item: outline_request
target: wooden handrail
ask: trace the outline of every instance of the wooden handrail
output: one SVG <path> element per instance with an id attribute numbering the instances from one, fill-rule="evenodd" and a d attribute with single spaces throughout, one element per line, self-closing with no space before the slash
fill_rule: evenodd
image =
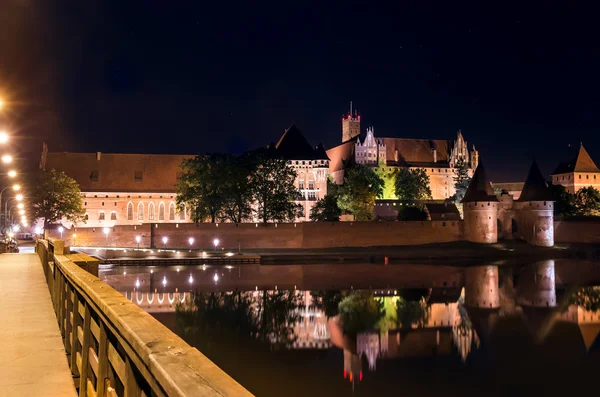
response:
<path id="1" fill-rule="evenodd" d="M 45 270 L 60 329 L 64 337 L 65 347 L 80 396 L 248 396 L 252 395 L 196 349 L 192 347 L 143 310 L 112 288 L 71 261 L 66 255 L 50 255 L 47 244 L 39 240 L 36 248 Z M 50 273 L 50 262 L 55 263 Z"/>

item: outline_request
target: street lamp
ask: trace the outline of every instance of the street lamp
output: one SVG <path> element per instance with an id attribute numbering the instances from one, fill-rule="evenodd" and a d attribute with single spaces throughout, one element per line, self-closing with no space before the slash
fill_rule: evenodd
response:
<path id="1" fill-rule="evenodd" d="M 110 230 L 108 227 L 105 227 L 104 229 L 103 227 L 103 231 L 105 235 L 106 240 L 106 244 L 108 247 L 108 237 Z"/>
<path id="2" fill-rule="evenodd" d="M 18 209 L 22 209 L 24 208 L 24 204 L 22 203 L 18 203 L 17 207 Z"/>
<path id="3" fill-rule="evenodd" d="M 9 138 L 8 134 L 4 131 L 0 131 L 0 144 L 6 144 L 8 142 Z M 1 104 L 0 106 L 1 109 Z M 1 100 L 0 102 L 1 103 Z"/>
<path id="4" fill-rule="evenodd" d="M 1 159 L 3 163 L 7 164 L 11 163 L 13 159 L 11 155 L 6 154 L 2 156 Z"/>
<path id="5" fill-rule="evenodd" d="M 17 172 L 15 170 L 11 170 L 6 174 L 11 178 L 13 178 L 17 176 Z"/>
<path id="6" fill-rule="evenodd" d="M 216 237 L 213 241 L 213 244 L 215 248 L 215 252 L 216 251 L 220 242 L 221 241 L 217 238 Z"/>
<path id="7" fill-rule="evenodd" d="M 139 251 L 141 238 L 140 236 L 136 236 L 135 239 L 137 243 L 137 247 Z"/>
<path id="8" fill-rule="evenodd" d="M 19 211 L 19 215 L 25 215 L 25 210 L 24 209 L 20 209 Z"/>
<path id="9" fill-rule="evenodd" d="M 162 241 L 164 245 L 165 250 L 166 249 L 166 245 L 168 240 L 168 236 L 167 238 L 166 236 L 162 238 Z"/>
<path id="10" fill-rule="evenodd" d="M 18 201 L 22 201 L 24 197 L 22 194 L 17 194 L 15 197 L 16 200 Z M 17 185 L 13 186 L 13 189 L 18 190 L 20 189 L 20 187 L 16 188 L 15 186 L 19 186 Z"/>
<path id="11" fill-rule="evenodd" d="M 58 229 L 59 233 L 60 233 L 61 239 L 62 241 L 63 235 L 64 228 L 61 225 Z"/>
<path id="12" fill-rule="evenodd" d="M 194 243 L 194 238 L 192 237 L 191 236 L 188 240 L 190 247 L 190 251 L 191 251 L 193 243 Z"/>
<path id="13" fill-rule="evenodd" d="M 12 186 L 13 190 L 18 191 L 22 188 L 20 186 L 19 184 L 15 184 Z"/>

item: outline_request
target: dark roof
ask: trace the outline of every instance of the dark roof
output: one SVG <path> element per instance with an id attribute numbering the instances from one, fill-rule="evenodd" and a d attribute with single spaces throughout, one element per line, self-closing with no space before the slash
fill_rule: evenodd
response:
<path id="1" fill-rule="evenodd" d="M 464 197 L 461 202 L 471 202 L 488 201 L 494 202 L 498 201 L 496 196 L 494 194 L 482 162 L 480 161 L 467 190 Z"/>
<path id="2" fill-rule="evenodd" d="M 570 161 L 560 163 L 552 174 L 553 175 L 576 172 L 600 172 L 600 171 L 582 144 L 581 144 L 577 153 Z"/>
<path id="3" fill-rule="evenodd" d="M 520 192 L 523 190 L 524 182 L 495 182 L 491 184 L 493 188 L 503 189 L 509 192 L 513 192 L 516 191 Z"/>
<path id="4" fill-rule="evenodd" d="M 345 168 L 349 161 L 354 161 L 355 144 L 358 137 L 355 137 L 331 149 L 327 150 L 327 155 L 330 159 L 330 164 L 329 162 L 331 172 L 339 171 Z"/>
<path id="5" fill-rule="evenodd" d="M 182 172 L 181 165 L 183 159 L 196 157 L 192 155 L 121 154 L 97 153 L 48 152 L 42 165 L 43 169 L 62 171 L 77 181 L 82 192 L 142 192 L 165 193 L 176 192 L 176 185 Z"/>
<path id="6" fill-rule="evenodd" d="M 388 163 L 395 163 L 395 151 L 398 150 L 398 165 L 410 165 L 424 163 L 435 166 L 441 165 L 440 163 L 448 163 L 450 159 L 450 154 L 453 143 L 448 140 L 413 139 L 397 138 L 377 138 L 377 141 L 382 141 L 386 146 L 386 159 Z M 436 149 L 436 157 L 437 163 L 434 162 L 432 149 Z"/>
<path id="7" fill-rule="evenodd" d="M 536 162 L 534 161 L 531 166 L 520 196 L 518 200 L 519 202 L 532 201 L 554 201 L 553 197 L 541 172 Z"/>
<path id="8" fill-rule="evenodd" d="M 443 203 L 429 203 L 425 204 L 425 208 L 431 219 L 432 220 L 460 220 L 460 214 L 455 204 L 450 202 Z M 444 215 L 444 217 L 441 216 Z"/>
<path id="9" fill-rule="evenodd" d="M 293 123 L 283 134 L 275 146 L 277 150 L 278 155 L 287 160 L 327 160 L 329 159 L 326 154 L 324 149 L 322 150 L 314 149 L 301 132 Z"/>

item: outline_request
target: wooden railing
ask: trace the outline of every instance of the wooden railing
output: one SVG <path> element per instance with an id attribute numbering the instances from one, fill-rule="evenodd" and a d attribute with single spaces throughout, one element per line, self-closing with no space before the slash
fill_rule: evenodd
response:
<path id="1" fill-rule="evenodd" d="M 73 377 L 80 396 L 228 396 L 251 396 L 251 394 L 196 349 L 190 346 L 147 313 L 109 286 L 71 261 L 67 256 L 60 254 L 61 242 L 39 240 L 36 245 L 36 250 L 43 265 Z"/>

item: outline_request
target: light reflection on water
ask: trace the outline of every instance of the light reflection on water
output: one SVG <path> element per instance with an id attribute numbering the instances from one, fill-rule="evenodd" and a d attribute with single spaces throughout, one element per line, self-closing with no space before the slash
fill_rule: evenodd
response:
<path id="1" fill-rule="evenodd" d="M 398 391 L 399 386 L 413 388 L 422 395 L 432 394 L 439 387 L 448 392 L 457 387 L 464 395 L 477 392 L 476 385 L 486 380 L 501 366 L 526 389 L 540 386 L 541 378 L 514 375 L 517 368 L 527 362 L 529 374 L 533 374 L 552 363 L 565 380 L 570 379 L 563 355 L 547 357 L 554 345 L 569 346 L 564 353 L 576 358 L 572 367 L 584 372 L 589 369 L 579 363 L 596 354 L 600 324 L 598 289 L 581 285 L 600 285 L 600 265 L 591 262 L 545 261 L 526 266 L 503 268 L 492 266 L 469 268 L 449 266 L 410 265 L 384 266 L 380 265 L 232 266 L 130 267 L 101 266 L 100 277 L 135 303 L 152 314 L 205 354 L 256 395 L 373 395 Z M 431 384 L 430 379 L 440 372 L 450 371 L 456 377 Z M 377 314 L 372 321 L 353 321 L 354 317 L 369 318 L 373 303 Z M 474 381 L 474 367 L 480 378 Z"/>

